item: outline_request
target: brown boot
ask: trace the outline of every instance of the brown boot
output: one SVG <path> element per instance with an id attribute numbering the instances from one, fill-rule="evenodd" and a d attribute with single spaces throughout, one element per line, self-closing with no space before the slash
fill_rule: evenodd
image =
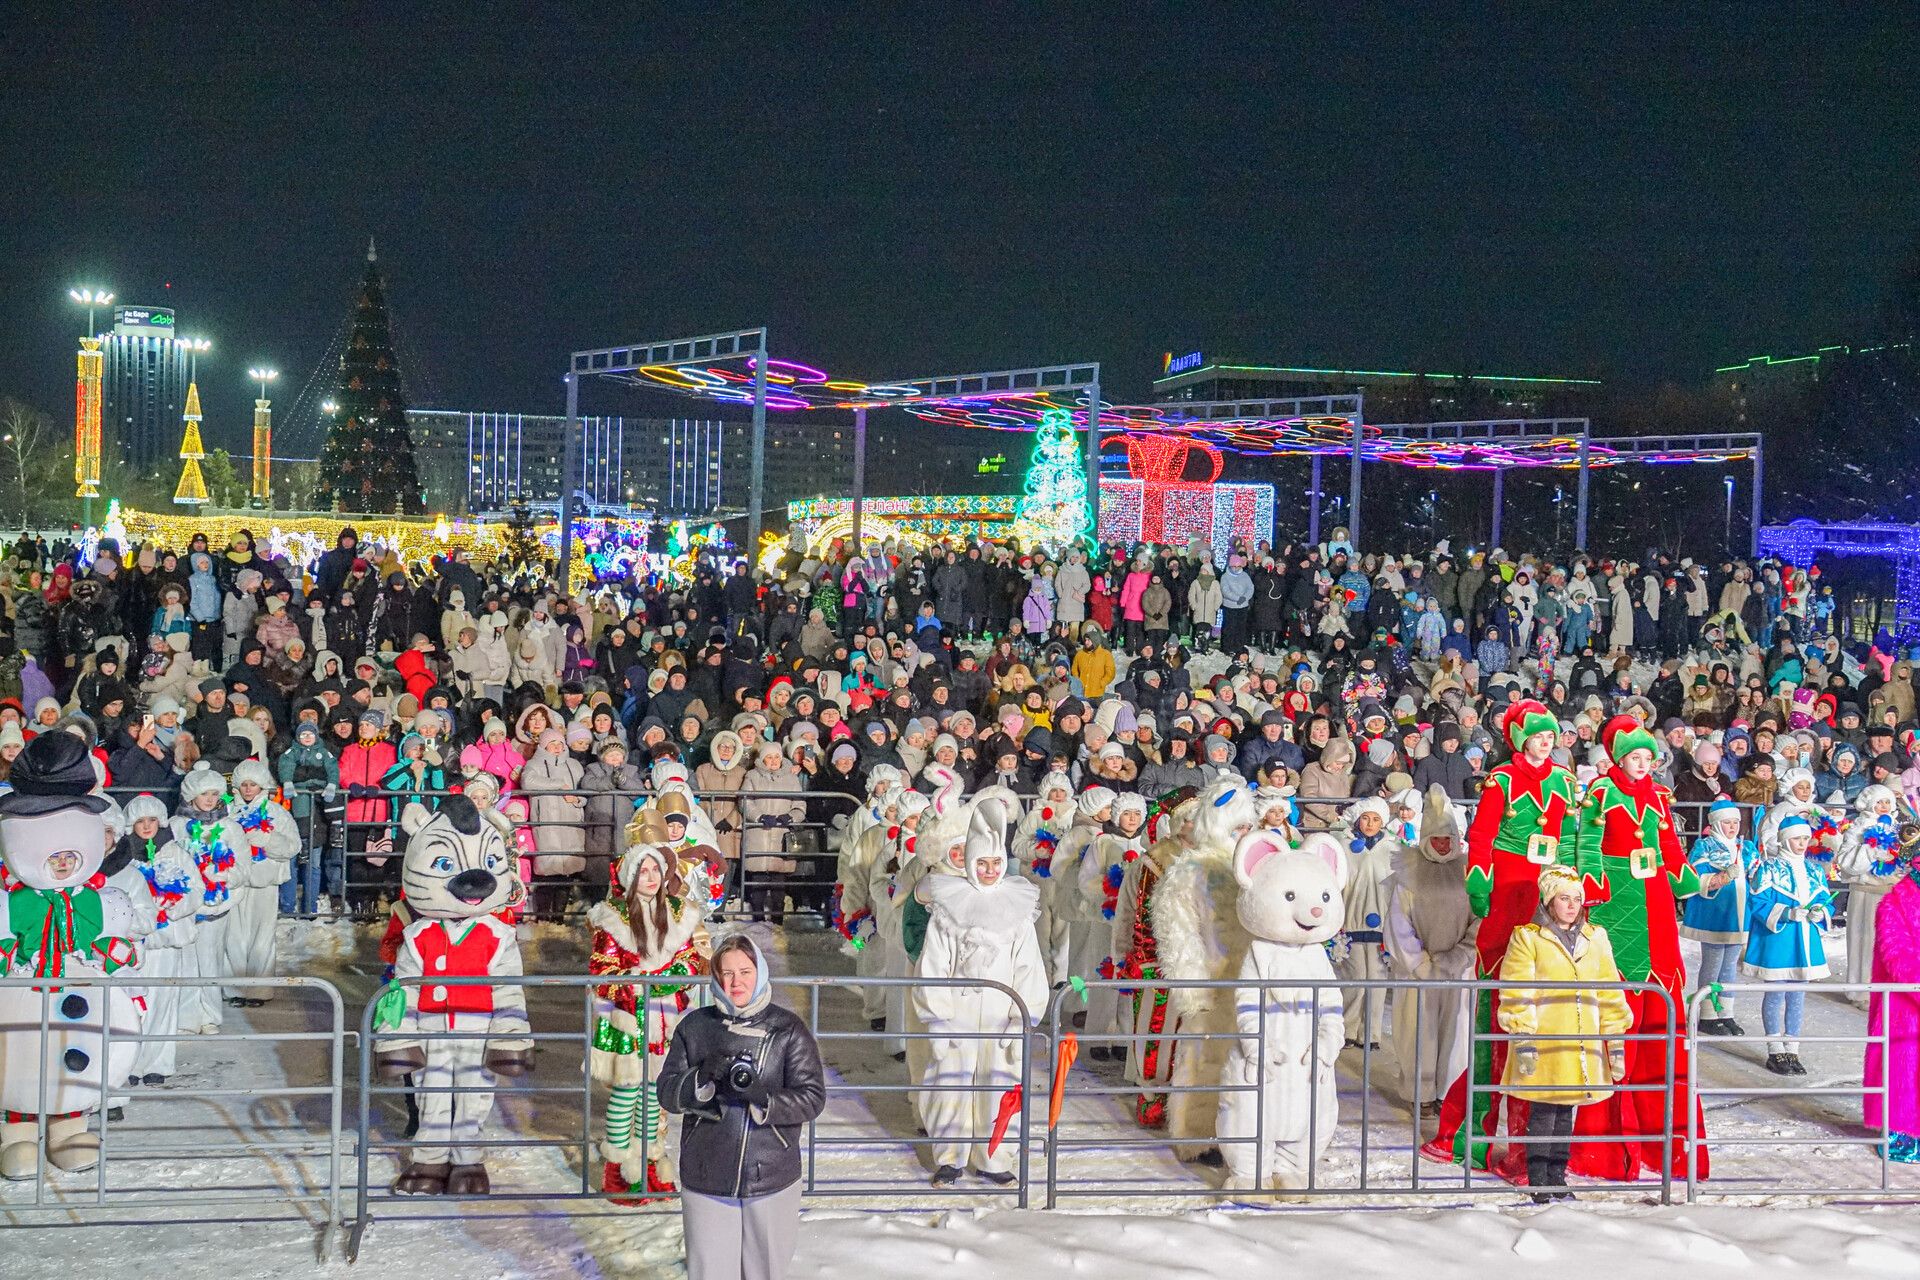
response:
<path id="1" fill-rule="evenodd" d="M 409 1163 L 403 1168 L 393 1184 L 393 1190 L 400 1194 L 442 1195 L 447 1193 L 449 1176 L 452 1168 L 450 1163 L 425 1164 Z"/>
<path id="2" fill-rule="evenodd" d="M 483 1196 L 490 1194 L 490 1180 L 484 1164 L 465 1164 L 452 1166 L 446 1184 L 446 1194 L 458 1196 Z"/>

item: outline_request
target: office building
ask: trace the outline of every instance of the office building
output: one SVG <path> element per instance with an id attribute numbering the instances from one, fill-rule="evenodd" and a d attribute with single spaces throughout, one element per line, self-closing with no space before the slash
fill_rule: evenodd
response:
<path id="1" fill-rule="evenodd" d="M 171 470 L 177 459 L 189 374 L 189 356 L 186 344 L 175 339 L 175 312 L 166 308 L 114 306 L 112 330 L 102 336 L 102 449 L 104 456 L 117 457 L 144 473 Z"/>
<path id="2" fill-rule="evenodd" d="M 1365 398 L 1367 420 L 1377 422 L 1581 415 L 1597 398 L 1603 384 L 1591 379 L 1411 371 L 1367 370 L 1213 362 L 1197 351 L 1163 358 L 1161 376 L 1153 381 L 1153 400 L 1164 403 L 1307 397 L 1360 392 Z"/>
<path id="3" fill-rule="evenodd" d="M 501 511 L 520 503 L 553 503 L 561 498 L 566 419 L 563 415 L 411 409 L 409 415 L 421 480 L 431 510 L 462 513 Z M 587 416 L 582 418 L 577 486 L 594 506 L 640 506 L 668 515 L 711 513 L 721 505 L 721 423 L 715 421 Z"/>
<path id="4" fill-rule="evenodd" d="M 766 425 L 763 512 L 768 518 L 784 513 L 786 503 L 794 500 L 849 495 L 852 476 L 852 424 L 845 422 L 811 422 L 769 413 Z M 744 510 L 750 500 L 752 427 L 747 421 L 729 421 L 724 424 L 721 468 L 724 476 L 723 505 L 732 510 Z"/>

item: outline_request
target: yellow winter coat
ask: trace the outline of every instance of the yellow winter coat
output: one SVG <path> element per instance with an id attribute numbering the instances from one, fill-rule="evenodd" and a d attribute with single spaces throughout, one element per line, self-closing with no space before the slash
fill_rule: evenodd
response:
<path id="1" fill-rule="evenodd" d="M 1521 1038 L 1510 1042 L 1501 1087 L 1511 1096 L 1539 1103 L 1574 1106 L 1602 1101 L 1614 1092 L 1604 1040 L 1628 1033 L 1632 1019 L 1624 993 L 1618 990 L 1529 990 L 1525 983 L 1570 981 L 1621 982 L 1606 930 L 1590 923 L 1583 924 L 1573 955 L 1551 931 L 1534 922 L 1514 930 L 1501 966 L 1498 1019 L 1502 1030 L 1515 1037 L 1568 1035 L 1590 1038 L 1530 1041 Z M 1529 1043 L 1537 1050 L 1537 1062 L 1530 1074 L 1521 1075 L 1520 1050 Z"/>

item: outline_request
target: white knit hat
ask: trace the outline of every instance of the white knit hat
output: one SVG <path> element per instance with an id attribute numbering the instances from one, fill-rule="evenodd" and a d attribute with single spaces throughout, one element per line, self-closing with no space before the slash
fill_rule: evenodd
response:
<path id="1" fill-rule="evenodd" d="M 1088 817 L 1093 817 L 1114 804 L 1118 794 L 1112 789 L 1102 786 L 1093 786 L 1082 793 L 1078 800 L 1078 806 L 1081 814 Z"/>

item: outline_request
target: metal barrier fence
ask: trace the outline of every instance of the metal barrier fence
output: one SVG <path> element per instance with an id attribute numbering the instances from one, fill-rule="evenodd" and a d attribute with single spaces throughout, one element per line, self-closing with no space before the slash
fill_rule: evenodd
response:
<path id="1" fill-rule="evenodd" d="M 1789 1177 L 1708 1177 L 1703 1186 L 1690 1167 L 1687 1189 L 1689 1203 L 1701 1194 L 1723 1197 L 1810 1195 L 1838 1198 L 1912 1197 L 1920 1193 L 1920 1171 L 1903 1185 L 1895 1186 L 1890 1123 L 1898 1088 L 1914 1089 L 1914 1081 L 1892 1079 L 1893 1018 L 1883 1011 L 1877 1035 L 1867 1028 L 1857 1035 L 1799 1034 L 1746 1030 L 1740 1035 L 1700 1035 L 1699 1024 L 1710 999 L 1696 996 L 1689 1006 L 1688 1035 L 1695 1048 L 1696 1074 L 1701 1059 L 1751 1046 L 1754 1042 L 1853 1045 L 1878 1048 L 1883 1077 L 1879 1086 L 1848 1080 L 1799 1084 L 1739 1084 L 1727 1086 L 1694 1086 L 1693 1095 L 1708 1110 L 1712 1099 L 1756 1100 L 1775 1099 L 1797 1104 L 1810 1100 L 1860 1098 L 1862 1114 L 1855 1133 L 1827 1131 L 1816 1136 L 1771 1134 L 1745 1135 L 1717 1130 L 1709 1136 L 1709 1146 L 1723 1150 L 1744 1147 L 1806 1149 L 1816 1155 L 1831 1155 L 1832 1149 L 1866 1147 L 1877 1157 L 1879 1180 L 1876 1186 L 1837 1184 L 1816 1175 L 1801 1183 Z M 1893 996 L 1920 996 L 1920 983 L 1754 982 L 1718 984 L 1713 994 L 1749 993 L 1758 996 L 1823 993 L 1830 995 L 1865 992 L 1884 1001 Z M 1877 1099 L 1882 1120 L 1877 1129 L 1865 1126 L 1864 1109 L 1869 1099 Z M 1817 1118 L 1829 1125 L 1848 1126 L 1854 1119 L 1830 1115 Z M 1691 1138 L 1697 1116 L 1690 1107 L 1686 1127 Z"/>
<path id="2" fill-rule="evenodd" d="M 683 988 L 705 999 L 706 977 L 530 975 L 510 978 L 411 978 L 384 986 L 380 994 L 437 986 L 519 986 L 527 993 L 530 1016 L 537 994 L 559 994 L 549 1012 L 572 1021 L 564 996 L 578 992 L 580 1031 L 543 1031 L 532 1017 L 534 1045 L 578 1045 L 578 1067 L 569 1059 L 547 1074 L 536 1070 L 523 1081 L 427 1087 L 377 1083 L 374 1068 L 382 1043 L 474 1041 L 473 1032 L 381 1030 L 375 1024 L 378 995 L 362 1013 L 358 1134 L 358 1190 L 347 1255 L 355 1259 L 375 1206 L 432 1205 L 463 1201 L 631 1203 L 633 1199 L 656 1200 L 671 1208 L 678 1194 L 595 1190 L 591 1179 L 600 1150 L 590 1052 L 599 1011 L 596 991 L 607 986 L 640 988 L 638 1027 L 649 1029 Z M 565 1103 L 558 1120 L 550 1110 L 542 1122 L 547 1136 L 461 1138 L 461 1148 L 515 1153 L 516 1173 L 546 1185 L 492 1191 L 486 1195 L 413 1197 L 375 1185 L 374 1155 L 393 1158 L 412 1144 L 375 1133 L 373 1115 L 378 1100 L 407 1094 L 493 1095 L 495 1107 L 515 1111 L 522 1100 L 541 1096 Z M 917 1096 L 955 1093 L 990 1098 L 996 1110 L 1013 1089 L 1022 1100 L 1032 1095 L 1032 1014 L 1014 990 L 997 982 L 962 979 L 872 978 L 860 984 L 903 989 L 993 991 L 1008 1000 L 1018 1018 L 1017 1030 L 997 1032 L 827 1030 L 820 1025 L 823 993 L 844 993 L 854 984 L 836 977 L 772 977 L 775 994 L 805 993 L 807 1027 L 824 1044 L 872 1042 L 931 1045 L 935 1041 L 1017 1041 L 1015 1077 L 963 1082 L 853 1082 L 835 1075 L 835 1063 L 826 1063 L 827 1107 L 844 1098 L 866 1107 L 875 1127 L 906 1128 L 901 1116 L 873 1117 L 874 1101 Z M 822 1177 L 821 1152 L 895 1150 L 917 1153 L 922 1148 L 989 1143 L 990 1132 L 928 1133 L 836 1131 L 846 1120 L 825 1112 L 807 1124 L 802 1166 L 804 1194 L 816 1196 L 954 1199 L 1012 1195 L 1020 1208 L 1028 1205 L 1030 1137 L 1026 1107 L 1019 1108 L 1017 1133 L 1005 1138 L 1016 1145 L 1016 1177 L 1011 1185 L 906 1188 L 899 1178 L 880 1182 L 846 1182 Z M 652 1159 L 656 1149 L 644 1105 L 634 1123 L 640 1160 Z M 641 1089 L 650 1095 L 656 1070 L 649 1054 L 641 1052 Z M 521 1156 L 544 1151 L 550 1158 L 545 1167 L 528 1170 Z"/>
<path id="3" fill-rule="evenodd" d="M 1121 1136 L 1048 1135 L 1044 1207 L 1054 1208 L 1061 1197 L 1219 1197 L 1224 1189 L 1184 1162 L 1152 1179 L 1062 1179 L 1062 1157 L 1080 1153 L 1110 1160 L 1114 1153 L 1217 1147 L 1231 1177 L 1248 1172 L 1234 1148 L 1252 1148 L 1251 1187 L 1231 1189 L 1233 1198 L 1319 1198 L 1359 1194 L 1411 1196 L 1513 1194 L 1510 1183 L 1460 1162 L 1457 1175 L 1422 1171 L 1422 1103 L 1453 1085 L 1454 1077 L 1422 1080 L 1419 1053 L 1390 1094 L 1376 1083 L 1376 1005 L 1411 996 L 1413 1043 L 1425 1045 L 1425 995 L 1456 992 L 1465 1002 L 1454 1014 L 1466 1038 L 1458 1057 L 1463 1065 L 1477 1061 L 1477 1048 L 1491 1043 L 1647 1042 L 1660 1046 L 1665 1082 L 1610 1085 L 1615 1093 L 1660 1092 L 1662 1100 L 1661 1150 L 1671 1150 L 1676 1133 L 1672 1097 L 1680 1022 L 1673 997 L 1656 983 L 1398 979 L 1345 981 L 1338 979 L 1220 980 L 1089 981 L 1058 990 L 1048 1009 L 1048 1029 L 1056 1067 L 1063 1043 L 1124 1046 L 1136 1069 L 1150 1045 L 1175 1063 L 1167 1079 L 1117 1085 L 1054 1082 L 1062 1120 L 1072 1117 L 1066 1103 L 1077 1098 L 1246 1096 L 1253 1119 L 1252 1133 L 1216 1134 L 1211 1113 L 1204 1127 L 1154 1134 L 1144 1129 Z M 1359 1067 L 1336 1074 L 1331 1112 L 1323 1118 L 1320 1070 L 1307 1072 L 1307 1116 L 1304 1153 L 1304 1184 L 1272 1187 L 1264 1083 L 1226 1083 L 1221 1055 L 1208 1050 L 1220 1044 L 1244 1054 L 1251 1040 L 1257 1064 L 1268 1062 L 1270 1018 L 1297 1019 L 1302 1012 L 1297 992 L 1306 994 L 1308 1053 L 1318 1056 L 1314 1027 L 1324 1015 L 1343 1019 L 1345 1001 L 1360 993 L 1359 1048 L 1346 1047 L 1338 1059 L 1357 1053 Z M 1597 1034 L 1518 1034 L 1478 1030 L 1472 1005 L 1481 993 L 1517 990 L 1572 993 L 1614 991 L 1657 997 L 1666 1013 L 1665 1031 L 1604 1037 Z M 1077 993 L 1091 1010 L 1093 992 L 1138 995 L 1150 1006 L 1179 990 L 1218 991 L 1235 1000 L 1234 1018 L 1202 1021 L 1201 1029 L 1069 1030 L 1061 1022 L 1066 1000 Z M 1471 1145 L 1526 1147 L 1554 1142 L 1554 1137 L 1525 1135 L 1468 1135 Z M 1499 1081 L 1478 1081 L 1466 1076 L 1465 1111 L 1471 1117 L 1475 1098 L 1505 1093 Z M 1578 1142 L 1612 1146 L 1652 1141 L 1654 1134 L 1579 1136 Z M 1406 1168 L 1405 1180 L 1382 1179 L 1376 1168 L 1381 1154 Z M 1204 1065 L 1198 1080 L 1182 1080 L 1182 1047 Z M 1581 1192 L 1618 1190 L 1644 1194 L 1643 1186 L 1582 1183 Z M 1327 1182 L 1320 1166 L 1338 1151 L 1339 1181 Z M 1662 1160 L 1661 1203 L 1671 1203 L 1672 1175 Z M 1247 992 L 1258 992 L 1252 1036 L 1247 1035 Z M 1276 1009 L 1273 993 L 1297 993 Z M 1346 1097 L 1357 1101 L 1357 1116 L 1338 1103 Z M 1300 1148 L 1299 1133 L 1275 1140 Z M 1329 1118 L 1337 1132 L 1321 1130 Z"/>
<path id="4" fill-rule="evenodd" d="M 0 995 L 10 1013 L 0 1021 L 0 1038 L 38 1037 L 19 1052 L 40 1054 L 38 1110 L 32 1118 L 37 1158 L 31 1177 L 0 1184 L 0 1215 L 34 1218 L 47 1214 L 92 1225 L 122 1225 L 139 1220 L 124 1215 L 168 1214 L 166 1221 L 223 1222 L 236 1208 L 250 1211 L 241 1221 L 265 1219 L 271 1210 L 293 1210 L 316 1222 L 319 1259 L 327 1259 L 340 1216 L 345 1012 L 339 990 L 329 982 L 307 977 L 158 977 L 135 974 L 79 977 L 53 985 L 45 977 L 0 977 Z M 86 1114 L 87 1131 L 99 1144 L 93 1169 L 69 1174 L 52 1167 L 47 1159 L 49 1079 L 65 1070 L 79 1074 L 92 1064 L 103 1074 L 127 1043 L 269 1046 L 282 1056 L 289 1045 L 319 1045 L 323 1060 L 314 1083 L 259 1087 L 209 1083 L 141 1085 L 115 1079 L 103 1082 L 107 1104 Z M 73 1010 L 66 1002 L 93 992 L 120 990 L 142 998 L 159 989 L 210 989 L 216 1005 L 225 989 L 318 992 L 297 1015 L 311 1022 L 316 1002 L 322 1025 L 318 1029 L 115 1035 L 110 1017 L 102 1018 L 97 1032 L 75 1025 L 90 1012 Z M 151 1102 L 208 1112 L 197 1127 L 146 1126 L 113 1115 L 131 1109 L 137 1114 Z M 218 1171 L 237 1162 L 258 1164 L 265 1172 L 254 1182 L 234 1183 Z M 299 1102 L 316 1099 L 324 1103 L 324 1123 L 303 1122 Z M 115 1174 L 144 1165 L 159 1165 L 157 1176 L 117 1182 Z M 181 1141 L 182 1133 L 232 1133 L 233 1141 Z M 207 1161 L 205 1183 L 179 1172 Z M 270 1126 L 295 1132 L 289 1139 L 264 1136 L 259 1129 Z M 15 1199 L 13 1188 L 30 1184 L 31 1199 Z M 236 1117 L 229 1104 L 244 1104 L 249 1114 Z M 260 1114 L 263 1105 L 285 1114 Z"/>

